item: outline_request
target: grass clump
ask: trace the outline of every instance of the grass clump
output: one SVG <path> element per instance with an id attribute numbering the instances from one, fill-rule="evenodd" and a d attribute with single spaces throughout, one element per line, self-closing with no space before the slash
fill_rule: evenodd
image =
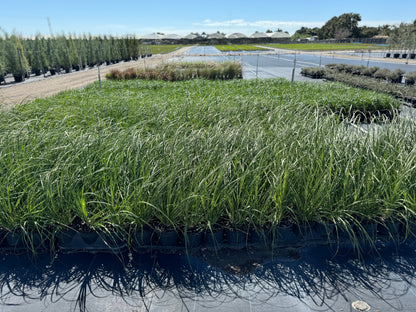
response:
<path id="1" fill-rule="evenodd" d="M 226 80 L 242 78 L 242 67 L 240 63 L 236 62 L 215 63 L 215 62 L 206 63 L 200 62 L 202 63 L 170 63 L 151 68 L 147 68 L 135 69 L 131 68 L 124 71 L 113 70 L 105 76 L 107 79 L 120 80 L 136 79 L 153 80 L 176 81 L 180 81 L 194 79 Z"/>
<path id="2" fill-rule="evenodd" d="M 93 230 L 116 231 L 125 235 L 132 229 L 148 226 L 180 230 L 187 229 L 204 230 L 216 227 L 239 228 L 266 228 L 283 223 L 300 223 L 319 221 L 342 225 L 374 220 L 413 220 L 416 207 L 415 167 L 416 163 L 416 124 L 414 120 L 394 120 L 376 131 L 362 132 L 341 122 L 329 111 L 323 116 L 320 107 L 345 102 L 348 107 L 363 97 L 368 97 L 365 92 L 338 84 L 291 83 L 285 80 L 255 80 L 207 81 L 197 79 L 180 82 L 130 80 L 122 81 L 104 80 L 101 90 L 97 83 L 82 90 L 63 92 L 56 96 L 35 101 L 0 113 L 0 228 L 9 231 L 19 229 L 34 230 L 68 228 L 80 223 Z"/>

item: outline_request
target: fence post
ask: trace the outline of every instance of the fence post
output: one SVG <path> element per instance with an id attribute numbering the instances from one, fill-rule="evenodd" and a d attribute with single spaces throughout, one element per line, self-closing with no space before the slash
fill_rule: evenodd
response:
<path id="1" fill-rule="evenodd" d="M 100 69 L 100 65 L 97 66 L 98 70 L 98 73 L 99 85 L 101 89 L 101 80 Z"/>
<path id="2" fill-rule="evenodd" d="M 256 69 L 256 78 L 258 78 L 258 72 L 259 58 L 259 54 L 257 54 L 257 58 Z"/>
<path id="3" fill-rule="evenodd" d="M 296 53 L 295 51 L 294 62 L 294 63 L 292 71 L 292 77 L 291 82 L 293 85 L 294 81 L 294 77 L 296 65 Z"/>

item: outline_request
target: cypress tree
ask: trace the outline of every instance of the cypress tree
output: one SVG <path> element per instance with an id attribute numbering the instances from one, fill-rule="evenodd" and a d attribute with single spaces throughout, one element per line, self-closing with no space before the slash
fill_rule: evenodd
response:
<path id="1" fill-rule="evenodd" d="M 26 58 L 23 51 L 23 47 L 20 40 L 14 33 L 11 37 L 6 37 L 5 44 L 5 52 L 6 66 L 7 70 L 12 73 L 16 82 L 19 82 L 24 80 L 30 70 L 30 67 Z"/>

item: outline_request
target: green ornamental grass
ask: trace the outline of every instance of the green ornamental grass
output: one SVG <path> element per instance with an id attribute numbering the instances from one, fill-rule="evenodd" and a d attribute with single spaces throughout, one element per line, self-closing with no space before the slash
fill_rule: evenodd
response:
<path id="1" fill-rule="evenodd" d="M 320 221 L 346 226 L 364 221 L 398 220 L 409 223 L 413 220 L 416 207 L 416 148 L 416 125 L 413 119 L 397 119 L 368 131 L 359 131 L 346 120 L 342 121 L 331 111 L 343 105 L 365 107 L 367 98 L 378 105 L 394 106 L 394 99 L 333 83 L 327 84 L 291 83 L 283 79 L 255 80 L 207 81 L 199 79 L 179 82 L 133 80 L 119 81 L 104 81 L 101 90 L 96 83 L 84 89 L 63 92 L 53 97 L 39 100 L 0 112 L 0 228 L 12 231 L 17 229 L 53 231 L 73 226 L 78 219 L 90 229 L 127 232 L 145 225 L 180 230 L 186 229 L 205 230 L 216 227 L 239 228 L 265 228 L 285 222 L 298 223 Z"/>

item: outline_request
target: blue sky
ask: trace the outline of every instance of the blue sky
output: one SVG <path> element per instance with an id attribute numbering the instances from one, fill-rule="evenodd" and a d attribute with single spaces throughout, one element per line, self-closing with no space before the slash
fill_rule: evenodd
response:
<path id="1" fill-rule="evenodd" d="M 181 0 L 171 1 L 159 0 L 136 1 L 119 0 L 114 1 L 102 0 L 98 1 L 94 0 L 36 0 L 0 0 L 0 27 L 9 32 L 16 31 L 25 36 L 34 35 L 38 32 L 45 35 L 49 34 L 47 19 L 49 16 L 52 26 L 53 33 L 81 33 L 122 35 L 129 34 L 142 35 L 155 32 L 174 33 L 185 35 L 191 32 L 203 32 L 210 33 L 219 31 L 227 33 L 240 32 L 250 35 L 255 31 L 275 30 L 280 28 L 292 34 L 302 26 L 310 27 L 321 26 L 332 17 L 351 12 L 358 13 L 363 17 L 360 25 L 376 26 L 386 24 L 397 24 L 401 22 L 411 22 L 416 19 L 416 1 L 412 0 L 387 1 L 383 0 L 346 0 L 342 1 L 332 0 L 321 0 L 317 1 L 295 0 L 278 1 L 266 0 L 249 1 L 221 0 L 195 1 Z"/>

